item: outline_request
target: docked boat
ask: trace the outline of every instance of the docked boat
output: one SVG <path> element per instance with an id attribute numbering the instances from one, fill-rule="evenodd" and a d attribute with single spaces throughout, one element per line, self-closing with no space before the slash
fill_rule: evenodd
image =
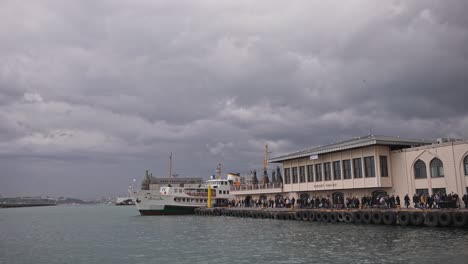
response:
<path id="1" fill-rule="evenodd" d="M 230 174 L 227 179 L 211 179 L 202 184 L 180 183 L 175 186 L 170 185 L 161 187 L 159 190 L 143 190 L 132 192 L 132 196 L 136 206 L 141 215 L 169 215 L 192 214 L 194 213 L 195 208 L 206 207 L 210 201 L 212 206 L 225 206 L 229 200 L 235 198 L 230 193 L 230 187 L 236 179 L 238 175 Z M 178 180 L 184 180 L 182 178 Z"/>
<path id="2" fill-rule="evenodd" d="M 142 182 L 140 191 L 134 191 L 132 186 L 130 190 L 131 197 L 135 204 L 141 215 L 170 215 L 193 214 L 195 209 L 201 207 L 206 207 L 210 202 L 210 206 L 226 206 L 229 200 L 235 199 L 230 193 L 231 185 L 240 183 L 240 174 L 229 173 L 226 179 L 221 179 L 221 164 L 218 165 L 216 177 L 213 175 L 210 180 L 203 182 L 201 178 L 172 178 L 172 154 L 171 152 L 169 173 L 170 177 L 166 179 L 162 178 L 155 178 L 147 171 L 144 179 Z"/>

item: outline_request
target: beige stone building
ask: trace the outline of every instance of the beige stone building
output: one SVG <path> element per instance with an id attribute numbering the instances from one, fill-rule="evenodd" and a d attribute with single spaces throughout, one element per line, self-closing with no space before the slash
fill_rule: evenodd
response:
<path id="1" fill-rule="evenodd" d="M 345 197 L 361 197 L 365 195 L 379 195 L 383 193 L 399 195 L 403 201 L 404 194 L 409 194 L 411 198 L 415 192 L 428 194 L 454 192 L 461 196 L 468 191 L 468 141 L 440 139 L 433 141 L 384 136 L 371 135 L 309 149 L 270 159 L 268 163 L 277 163 L 282 165 L 282 186 L 275 185 L 271 188 L 259 186 L 255 188 L 242 187 L 230 192 L 242 199 L 265 199 L 273 198 L 278 195 L 290 198 L 328 196 L 334 204 L 341 203 Z"/>

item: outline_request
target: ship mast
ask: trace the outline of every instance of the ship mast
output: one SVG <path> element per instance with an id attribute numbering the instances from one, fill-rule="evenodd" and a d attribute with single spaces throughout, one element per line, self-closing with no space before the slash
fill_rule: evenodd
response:
<path id="1" fill-rule="evenodd" d="M 217 170 L 216 169 L 217 173 L 217 177 L 216 177 L 217 179 L 221 179 L 222 173 L 222 164 L 220 163 L 218 163 Z"/>
<path id="2" fill-rule="evenodd" d="M 169 181 L 169 185 L 171 183 L 172 173 L 172 151 L 169 158 L 169 179 L 168 177 Z"/>

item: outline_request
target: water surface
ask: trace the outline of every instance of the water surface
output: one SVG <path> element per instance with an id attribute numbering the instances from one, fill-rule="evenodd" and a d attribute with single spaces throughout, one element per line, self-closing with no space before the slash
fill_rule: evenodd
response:
<path id="1" fill-rule="evenodd" d="M 468 263 L 468 229 L 429 228 L 371 225 L 339 224 L 224 217 L 194 216 L 139 216 L 135 207 L 96 206 L 52 207 L 22 208 L 0 209 L 0 264 L 29 263 L 41 264 L 50 263 L 123 263 L 127 264 L 152 263 L 401 263 Z"/>

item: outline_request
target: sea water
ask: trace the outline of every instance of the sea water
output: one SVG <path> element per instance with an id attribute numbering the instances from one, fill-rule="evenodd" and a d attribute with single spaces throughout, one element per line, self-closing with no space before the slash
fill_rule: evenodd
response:
<path id="1" fill-rule="evenodd" d="M 404 263 L 468 263 L 468 229 L 387 226 L 381 225 L 363 225 L 340 223 L 336 224 L 328 223 L 241 218 L 218 216 L 140 216 L 134 206 L 66 206 L 0 209 L 0 264 L 28 263 L 41 264 L 61 263 L 123 263 L 127 264 L 150 263 Z"/>

